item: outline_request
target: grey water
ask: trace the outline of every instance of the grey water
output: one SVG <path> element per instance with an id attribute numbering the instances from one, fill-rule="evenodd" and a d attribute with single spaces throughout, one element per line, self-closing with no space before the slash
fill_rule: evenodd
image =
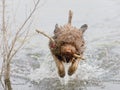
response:
<path id="1" fill-rule="evenodd" d="M 13 90 L 23 90 L 21 89 L 28 90 L 120 90 L 120 24 L 120 11 L 119 13 L 120 5 L 120 0 L 70 0 L 58 0 L 60 1 L 52 0 L 41 0 L 36 12 L 33 17 L 31 26 L 29 27 L 31 30 L 31 35 L 29 40 L 24 46 L 22 49 L 16 56 L 11 63 L 11 79 Z M 79 28 L 82 24 L 86 23 L 89 26 L 87 31 L 85 32 L 84 36 L 86 43 L 86 49 L 84 54 L 85 60 L 80 61 L 79 67 L 77 71 L 74 75 L 70 77 L 71 76 L 66 75 L 66 77 L 62 79 L 58 77 L 56 67 L 48 47 L 48 39 L 41 35 L 38 35 L 35 31 L 35 29 L 40 29 L 52 36 L 55 25 L 57 22 L 59 25 L 63 25 L 67 23 L 69 9 L 73 10 L 73 19 L 72 24 L 77 27 Z M 9 8 L 14 13 L 18 22 L 19 23 L 15 23 L 16 28 L 20 23 L 22 23 L 31 10 L 30 8 L 32 8 L 34 4 L 33 5 L 32 1 L 26 0 L 27 1 L 19 0 L 13 0 L 12 2 L 8 2 L 14 5 L 16 5 Z M 2 88 L 0 85 L 0 90 L 2 90 Z M 13 29 L 15 28 L 14 26 Z"/>

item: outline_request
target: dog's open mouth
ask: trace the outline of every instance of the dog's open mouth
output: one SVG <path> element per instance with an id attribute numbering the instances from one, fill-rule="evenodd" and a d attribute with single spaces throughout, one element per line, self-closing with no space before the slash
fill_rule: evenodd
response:
<path id="1" fill-rule="evenodd" d="M 63 61 L 67 63 L 71 62 L 71 61 L 73 58 L 73 54 L 67 53 L 66 53 L 62 55 L 64 60 Z"/>

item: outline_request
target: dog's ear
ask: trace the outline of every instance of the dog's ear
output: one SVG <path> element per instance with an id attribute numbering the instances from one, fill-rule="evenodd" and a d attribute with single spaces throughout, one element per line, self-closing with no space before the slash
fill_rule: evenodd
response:
<path id="1" fill-rule="evenodd" d="M 55 25 L 54 34 L 58 32 L 59 31 L 59 27 L 58 24 Z"/>
<path id="2" fill-rule="evenodd" d="M 82 25 L 80 29 L 82 32 L 83 33 L 87 30 L 88 26 L 89 25 L 86 24 Z"/>

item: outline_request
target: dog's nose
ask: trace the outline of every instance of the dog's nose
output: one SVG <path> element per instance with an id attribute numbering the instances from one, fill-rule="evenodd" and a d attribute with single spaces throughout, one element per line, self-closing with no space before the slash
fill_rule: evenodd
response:
<path id="1" fill-rule="evenodd" d="M 66 54 L 71 54 L 72 52 L 72 50 L 71 49 L 67 49 L 66 52 Z"/>

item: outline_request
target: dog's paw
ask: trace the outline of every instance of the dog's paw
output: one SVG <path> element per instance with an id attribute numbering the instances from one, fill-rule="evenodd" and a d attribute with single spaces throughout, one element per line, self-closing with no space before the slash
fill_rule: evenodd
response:
<path id="1" fill-rule="evenodd" d="M 74 74 L 76 70 L 75 68 L 70 67 L 68 71 L 68 75 L 70 76 Z"/>
<path id="2" fill-rule="evenodd" d="M 59 76 L 62 78 L 64 78 L 65 74 L 65 71 L 58 71 Z"/>
<path id="3" fill-rule="evenodd" d="M 73 75 L 76 71 L 78 67 L 78 63 L 80 63 L 78 61 L 74 61 L 71 65 L 68 70 L 68 74 L 69 76 Z"/>

